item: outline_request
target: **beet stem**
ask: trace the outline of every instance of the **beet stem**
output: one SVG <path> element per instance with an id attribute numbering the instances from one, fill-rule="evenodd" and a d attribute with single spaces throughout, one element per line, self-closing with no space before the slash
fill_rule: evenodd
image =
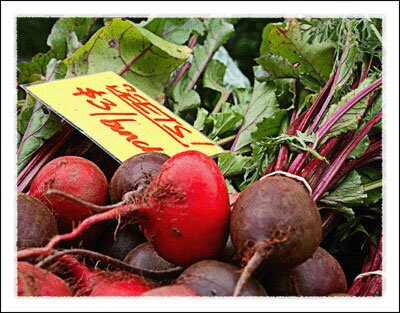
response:
<path id="1" fill-rule="evenodd" d="M 317 131 L 317 137 L 320 140 L 326 135 L 335 123 L 357 103 L 361 100 L 371 92 L 382 85 L 382 78 L 379 78 L 370 85 L 365 88 L 339 108 Z"/>
<path id="2" fill-rule="evenodd" d="M 190 68 L 191 64 L 188 60 L 183 66 L 179 72 L 177 74 L 175 78 L 171 83 L 167 85 L 165 89 L 165 93 L 168 93 L 169 90 L 180 81 L 186 71 Z M 192 49 L 197 43 L 198 36 L 196 35 L 194 35 L 190 40 L 188 47 Z"/>
<path id="3" fill-rule="evenodd" d="M 382 85 L 382 78 L 379 78 L 370 85 L 365 88 L 339 108 L 324 124 L 319 127 L 315 134 L 317 138 L 317 144 L 322 140 L 324 136 L 328 133 L 335 123 L 345 114 L 356 104 L 366 96 L 377 88 Z M 287 171 L 294 174 L 298 174 L 299 171 L 303 166 L 310 154 L 310 152 L 301 151 L 295 158 Z"/>
<path id="4" fill-rule="evenodd" d="M 239 296 L 248 281 L 251 277 L 253 272 L 257 269 L 259 265 L 263 262 L 264 258 L 259 252 L 255 252 L 243 270 L 243 271 L 236 285 L 233 295 L 235 297 Z"/>
<path id="5" fill-rule="evenodd" d="M 332 164 L 329 168 L 324 175 L 324 177 L 321 182 L 314 191 L 314 196 L 313 194 L 314 201 L 317 201 L 325 192 L 331 181 L 339 170 L 351 152 L 358 144 L 368 133 L 376 123 L 380 121 L 382 117 L 382 112 L 380 112 L 369 121 L 365 125 L 353 139 Z"/>
<path id="6" fill-rule="evenodd" d="M 330 89 L 335 75 L 332 75 L 320 93 L 307 112 L 297 129 L 300 131 L 304 131 L 304 130 L 315 116 L 317 114 L 317 110 L 319 109 L 322 102 L 323 101 L 326 94 Z"/>
<path id="7" fill-rule="evenodd" d="M 18 175 L 17 180 L 17 188 L 18 192 L 25 192 L 27 188 L 31 182 L 33 178 L 47 161 L 52 158 L 67 140 L 73 132 L 73 128 L 68 125 L 65 125 L 63 130 L 56 134 L 45 143 L 38 150 L 35 155 Z"/>

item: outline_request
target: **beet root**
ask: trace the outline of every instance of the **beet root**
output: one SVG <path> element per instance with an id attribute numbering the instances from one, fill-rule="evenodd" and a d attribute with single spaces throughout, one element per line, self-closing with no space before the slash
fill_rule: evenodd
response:
<path id="1" fill-rule="evenodd" d="M 98 269 L 90 269 L 73 257 L 69 255 L 65 255 L 60 258 L 60 264 L 66 265 L 70 272 L 75 282 L 76 282 L 73 287 L 76 291 L 74 296 L 138 296 L 154 287 L 153 283 L 131 273 L 122 271 L 102 271 Z"/>
<path id="2" fill-rule="evenodd" d="M 155 152 L 148 152 L 135 155 L 123 162 L 118 168 L 111 179 L 109 189 L 111 203 L 119 202 L 127 192 L 135 191 L 139 192 L 146 188 L 160 168 L 169 158 L 169 156 L 163 153 Z"/>
<path id="3" fill-rule="evenodd" d="M 262 179 L 249 185 L 239 196 L 233 207 L 230 226 L 232 240 L 237 254 L 243 264 L 247 263 L 235 292 L 236 297 L 248 278 L 261 263 L 267 268 L 281 271 L 300 264 L 312 256 L 321 241 L 322 233 L 321 217 L 310 194 L 302 184 L 291 178 L 279 176 L 270 176 Z"/>
<path id="4" fill-rule="evenodd" d="M 68 285 L 59 277 L 48 271 L 35 266 L 27 262 L 19 261 L 17 270 L 18 290 L 18 296 L 41 296 L 64 297 L 68 297 L 72 296 L 72 292 Z"/>
<path id="5" fill-rule="evenodd" d="M 147 238 L 153 245 L 158 254 L 167 261 L 179 266 L 187 266 L 201 260 L 218 258 L 222 255 L 228 238 L 230 209 L 228 191 L 223 175 L 214 160 L 199 151 L 186 151 L 175 155 L 165 162 L 148 187 L 143 197 L 149 209 L 139 210 L 139 221 Z"/>
<path id="6" fill-rule="evenodd" d="M 57 224 L 54 215 L 44 204 L 32 197 L 22 193 L 17 194 L 17 208 L 18 212 L 17 227 L 17 246 L 18 250 L 30 247 L 40 247 L 45 245 L 54 236 L 58 234 Z"/>
<path id="7" fill-rule="evenodd" d="M 100 252 L 111 257 L 121 260 L 123 260 L 130 251 L 140 244 L 146 242 L 146 239 L 141 231 L 140 231 L 138 223 L 126 224 L 121 224 L 116 233 L 117 221 L 112 221 L 106 225 L 106 229 L 96 242 L 95 250 Z"/>
<path id="8" fill-rule="evenodd" d="M 132 266 L 148 271 L 153 271 L 160 272 L 178 268 L 175 265 L 165 260 L 158 255 L 154 248 L 151 244 L 147 242 L 139 245 L 128 253 L 124 259 L 124 262 Z"/>
<path id="9" fill-rule="evenodd" d="M 167 285 L 169 286 L 165 286 L 153 289 L 142 294 L 141 296 L 159 296 L 163 297 L 178 296 L 197 297 L 201 295 L 192 289 L 186 286 L 182 285 Z"/>
<path id="10" fill-rule="evenodd" d="M 196 291 L 203 296 L 232 296 L 237 282 L 240 276 L 240 269 L 232 265 L 213 260 L 206 260 L 194 264 L 186 269 L 177 279 L 177 284 L 187 286 Z M 240 295 L 243 296 L 267 296 L 267 293 L 259 282 L 251 278 L 246 285 Z"/>
<path id="11" fill-rule="evenodd" d="M 72 221 L 77 222 L 91 215 L 92 211 L 88 208 L 76 202 L 56 194 L 45 194 L 50 189 L 67 193 L 81 200 L 93 203 L 99 205 L 105 205 L 108 195 L 108 183 L 104 174 L 97 165 L 92 162 L 81 157 L 71 156 L 63 156 L 55 159 L 46 164 L 33 179 L 29 192 L 31 196 L 41 201 L 58 216 L 61 223 L 62 228 L 67 227 Z"/>
<path id="12" fill-rule="evenodd" d="M 283 272 L 272 271 L 267 278 L 266 287 L 270 295 L 279 296 L 327 296 L 331 294 L 338 294 L 347 292 L 347 284 L 345 275 L 342 268 L 337 260 L 323 248 L 318 247 L 313 256 L 301 264 L 293 268 Z"/>

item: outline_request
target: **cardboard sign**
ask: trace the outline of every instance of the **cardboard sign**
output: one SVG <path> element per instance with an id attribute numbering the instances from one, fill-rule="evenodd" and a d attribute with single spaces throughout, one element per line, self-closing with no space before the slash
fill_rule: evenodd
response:
<path id="1" fill-rule="evenodd" d="M 170 156 L 186 150 L 197 150 L 211 156 L 221 153 L 223 149 L 194 128 L 184 120 L 176 116 L 166 108 L 159 104 L 137 88 L 113 72 L 106 72 L 96 74 L 32 85 L 26 87 L 27 91 L 45 103 L 48 107 L 81 131 L 95 142 L 117 160 L 121 162 L 136 154 L 147 152 L 163 152 Z"/>

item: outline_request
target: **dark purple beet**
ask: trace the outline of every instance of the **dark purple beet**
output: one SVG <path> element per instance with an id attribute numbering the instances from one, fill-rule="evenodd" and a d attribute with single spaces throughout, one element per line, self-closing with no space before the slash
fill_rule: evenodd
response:
<path id="1" fill-rule="evenodd" d="M 44 204 L 32 197 L 26 194 L 18 193 L 17 198 L 17 208 L 18 212 L 17 227 L 17 246 L 18 250 L 30 247 L 41 247 L 47 244 L 51 238 L 58 234 L 57 223 L 54 214 Z"/>
<path id="2" fill-rule="evenodd" d="M 239 292 L 246 280 L 261 263 L 268 268 L 281 271 L 300 264 L 312 256 L 321 241 L 322 231 L 321 218 L 315 203 L 306 188 L 299 182 L 291 178 L 279 176 L 273 176 L 264 178 L 248 186 L 240 195 L 234 204 L 231 217 L 230 234 L 238 257 L 243 264 L 247 264 L 244 270 L 235 295 Z"/>
<path id="3" fill-rule="evenodd" d="M 347 291 L 346 277 L 340 264 L 334 257 L 319 246 L 313 256 L 301 264 L 293 268 L 283 272 L 271 271 L 268 276 L 265 285 L 270 295 L 279 296 L 327 296 L 333 294 L 341 294 Z"/>
<path id="4" fill-rule="evenodd" d="M 134 267 L 141 268 L 139 269 L 150 271 L 164 271 L 176 268 L 177 266 L 167 261 L 160 257 L 154 249 L 151 243 L 146 242 L 141 244 L 137 246 L 127 254 L 123 261 Z"/>
<path id="5" fill-rule="evenodd" d="M 176 283 L 180 285 L 185 285 L 196 291 L 203 296 L 232 296 L 237 282 L 240 276 L 241 269 L 232 265 L 213 260 L 205 260 L 194 264 L 187 268 L 178 278 Z M 241 296 L 267 296 L 266 292 L 259 282 L 251 278 L 246 285 L 240 295 Z"/>
<path id="6" fill-rule="evenodd" d="M 164 162 L 169 159 L 169 156 L 163 153 L 153 152 L 148 152 L 132 156 L 132 157 L 124 161 L 118 168 L 111 179 L 109 189 L 111 203 L 116 203 L 122 200 L 123 195 L 130 191 L 140 191 L 145 189 Z"/>
<path id="7" fill-rule="evenodd" d="M 140 244 L 147 241 L 140 229 L 138 223 L 128 224 L 121 223 L 114 239 L 114 236 L 117 225 L 117 221 L 111 221 L 106 227 L 106 229 L 100 238 L 97 240 L 95 250 L 99 252 L 114 258 L 121 260 L 123 260 L 128 253 L 134 248 Z"/>

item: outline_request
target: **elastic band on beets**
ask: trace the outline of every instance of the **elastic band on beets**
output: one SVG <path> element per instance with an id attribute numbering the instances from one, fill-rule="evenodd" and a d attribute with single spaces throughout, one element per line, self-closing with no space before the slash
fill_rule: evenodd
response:
<path id="1" fill-rule="evenodd" d="M 306 180 L 306 179 L 300 176 L 294 174 L 288 173 L 284 171 L 278 170 L 264 176 L 259 180 L 261 180 L 267 177 L 278 175 L 280 175 L 288 177 L 296 180 L 301 182 L 304 185 L 311 195 L 312 195 L 312 189 L 311 187 Z"/>

